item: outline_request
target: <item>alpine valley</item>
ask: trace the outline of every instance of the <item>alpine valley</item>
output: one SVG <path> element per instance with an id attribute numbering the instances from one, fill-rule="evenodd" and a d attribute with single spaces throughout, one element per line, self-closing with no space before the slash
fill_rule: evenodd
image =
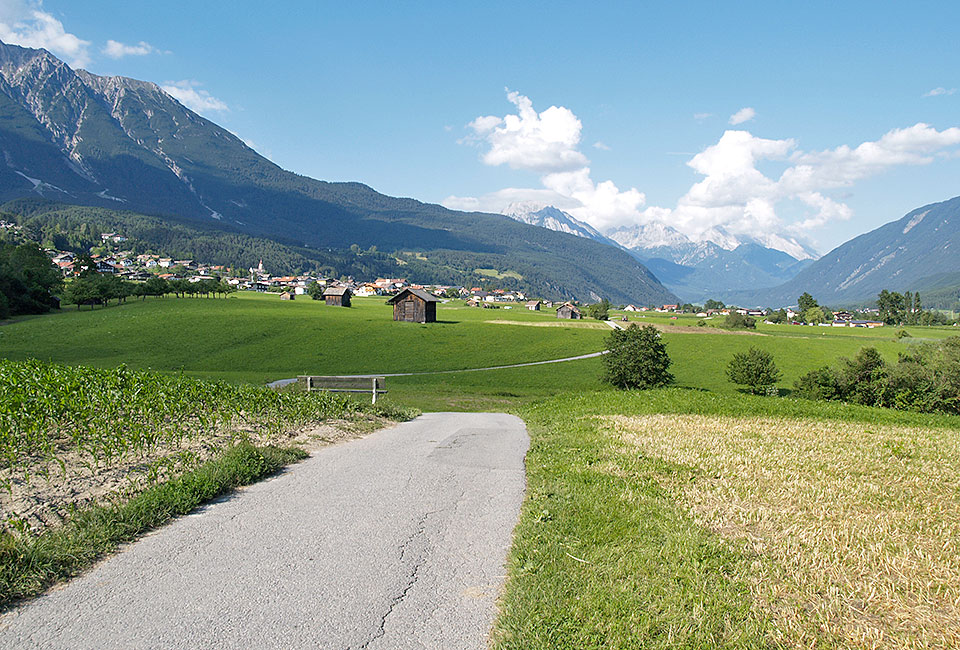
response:
<path id="1" fill-rule="evenodd" d="M 257 153 L 229 131 L 189 110 L 154 83 L 119 77 L 104 77 L 73 69 L 46 50 L 0 44 L 0 216 L 61 247 L 88 248 L 96 232 L 117 231 L 171 255 L 245 268 L 268 257 L 276 274 L 315 270 L 331 275 L 409 277 L 417 282 L 473 286 L 492 276 L 502 288 L 519 289 L 537 297 L 647 305 L 720 299 L 742 305 L 776 307 L 793 304 L 799 294 L 809 292 L 824 304 L 836 307 L 870 302 L 881 289 L 919 291 L 953 305 L 960 285 L 960 257 L 956 253 L 960 216 L 960 197 L 920 208 L 821 256 L 795 239 L 774 233 L 760 241 L 714 228 L 695 241 L 665 223 L 649 223 L 603 232 L 553 205 L 526 202 L 512 204 L 500 214 L 457 211 L 411 199 L 388 197 L 358 182 L 324 182 L 286 171 Z"/>
<path id="2" fill-rule="evenodd" d="M 145 243 L 178 231 L 179 255 L 195 256 L 192 242 L 229 240 L 234 243 L 218 247 L 237 259 L 208 261 L 255 265 L 258 248 L 282 246 L 286 263 L 276 273 L 321 268 L 340 276 L 360 267 L 370 274 L 417 277 L 415 281 L 471 285 L 483 280 L 477 269 L 496 271 L 502 283 L 541 297 L 655 304 L 677 300 L 633 254 L 597 241 L 518 222 L 502 215 L 458 212 L 416 200 L 383 196 L 362 183 L 318 181 L 284 170 L 257 153 L 230 132 L 184 107 L 154 83 L 119 77 L 104 77 L 73 69 L 45 50 L 0 44 L 0 200 L 7 201 L 5 218 L 30 219 L 33 229 L 53 229 L 52 224 L 87 219 L 121 228 L 128 223 Z"/>
<path id="3" fill-rule="evenodd" d="M 519 221 L 577 235 L 623 249 L 647 266 L 665 286 L 686 301 L 702 302 L 710 298 L 725 297 L 739 291 L 776 286 L 789 280 L 816 259 L 818 253 L 791 238 L 779 237 L 764 243 L 716 228 L 708 232 L 703 240 L 695 242 L 677 230 L 667 225 L 655 223 L 625 227 L 602 233 L 588 224 L 553 206 L 532 202 L 512 203 L 503 213 Z"/>

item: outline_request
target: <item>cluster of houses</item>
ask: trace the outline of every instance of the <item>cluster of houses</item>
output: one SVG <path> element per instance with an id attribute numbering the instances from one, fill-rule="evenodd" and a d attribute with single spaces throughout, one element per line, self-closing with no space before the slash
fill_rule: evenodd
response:
<path id="1" fill-rule="evenodd" d="M 425 285 L 411 284 L 404 278 L 384 278 L 363 282 L 306 275 L 288 276 L 273 276 L 265 270 L 262 260 L 242 276 L 226 266 L 205 264 L 187 259 L 180 260 L 153 254 L 136 254 L 132 251 L 120 250 L 101 255 L 91 255 L 98 272 L 114 274 L 129 280 L 142 281 L 155 275 L 164 279 L 184 279 L 194 282 L 220 277 L 237 289 L 279 293 L 280 300 L 292 300 L 307 293 L 315 282 L 322 290 L 322 298 L 326 304 L 334 306 L 350 306 L 351 296 L 392 296 L 388 302 L 394 306 L 394 319 L 404 321 L 431 322 L 436 320 L 436 303 L 440 301 L 439 296 L 454 296 L 464 299 L 470 307 L 494 309 L 521 306 L 532 311 L 554 309 L 558 319 L 582 319 L 583 314 L 579 306 L 571 302 L 554 303 L 548 300 L 529 300 L 523 292 L 514 290 L 471 288 L 442 285 Z M 864 310 L 858 318 L 850 312 L 840 311 L 834 313 L 834 321 L 819 325 L 834 327 L 881 327 L 884 323 L 878 319 L 864 319 L 863 315 L 877 313 L 877 310 Z M 77 275 L 78 255 L 67 251 L 47 250 L 48 255 L 66 278 Z M 771 312 L 764 310 L 725 307 L 700 311 L 695 314 L 700 317 L 724 316 L 734 313 L 764 319 Z M 685 313 L 679 304 L 665 304 L 658 306 L 638 306 L 630 304 L 623 307 L 626 312 Z M 120 233 L 101 233 L 101 241 L 119 247 L 128 240 Z M 799 324 L 800 313 L 787 307 L 786 312 L 788 322 Z M 0 221 L 0 228 L 16 228 L 16 224 Z"/>

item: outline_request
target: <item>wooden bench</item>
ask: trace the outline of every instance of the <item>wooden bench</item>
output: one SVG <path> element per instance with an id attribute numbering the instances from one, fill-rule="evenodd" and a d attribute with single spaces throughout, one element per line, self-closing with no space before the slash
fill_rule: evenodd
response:
<path id="1" fill-rule="evenodd" d="M 315 390 L 325 390 L 331 392 L 366 393 L 372 393 L 372 404 L 376 404 L 377 396 L 388 392 L 385 388 L 385 377 L 375 377 L 320 376 L 303 376 L 298 376 L 298 380 L 308 392 Z"/>

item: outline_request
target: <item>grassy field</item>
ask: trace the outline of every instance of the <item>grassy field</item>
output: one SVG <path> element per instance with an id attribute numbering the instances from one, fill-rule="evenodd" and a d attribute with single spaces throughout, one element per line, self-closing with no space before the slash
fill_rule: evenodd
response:
<path id="1" fill-rule="evenodd" d="M 770 352 L 783 372 L 780 395 L 787 396 L 799 375 L 873 345 L 889 361 L 921 342 L 957 335 L 957 328 L 905 328 L 911 336 L 898 339 L 896 327 L 867 330 L 760 324 L 754 333 L 699 327 L 697 317 L 629 314 L 630 321 L 657 326 L 663 333 L 678 385 L 662 390 L 627 394 L 600 385 L 600 358 L 529 367 L 388 378 L 388 403 L 416 406 L 426 410 L 509 410 L 524 417 L 532 440 L 527 458 L 528 492 L 510 556 L 508 583 L 494 637 L 498 648 L 960 647 L 960 470 L 960 418 L 741 394 L 724 376 L 727 361 L 752 346 Z M 0 356 L 112 367 L 120 365 L 237 383 L 256 383 L 303 374 L 431 372 L 539 361 L 601 351 L 610 327 L 595 321 L 558 321 L 550 311 L 534 313 L 521 308 L 481 311 L 456 301 L 439 305 L 437 324 L 394 323 L 382 298 L 356 299 L 353 309 L 332 308 L 306 299 L 283 303 L 274 295 L 241 294 L 225 300 L 151 300 L 95 311 L 69 311 L 0 325 Z"/>
<path id="2" fill-rule="evenodd" d="M 509 579 L 494 637 L 498 648 L 695 648 L 826 647 L 883 648 L 960 647 L 960 495 L 957 491 L 960 419 L 798 400 L 721 395 L 673 388 L 634 394 L 609 391 L 560 397 L 521 408 L 533 441 L 527 457 L 528 491 L 509 561 Z"/>
<path id="3" fill-rule="evenodd" d="M 114 367 L 122 363 L 132 368 L 149 368 L 202 378 L 257 383 L 304 374 L 339 374 L 421 372 L 485 367 L 568 357 L 602 350 L 610 328 L 596 321 L 558 321 L 551 311 L 531 312 L 518 305 L 510 309 L 486 310 L 466 307 L 460 300 L 439 305 L 438 324 L 395 323 L 383 298 L 356 298 L 351 309 L 330 307 L 305 298 L 286 303 L 273 294 L 242 293 L 227 299 L 155 299 L 92 311 L 73 311 L 23 319 L 0 326 L 0 356 L 12 359 L 36 358 L 62 363 Z M 957 328 L 907 328 L 913 337 L 897 340 L 894 327 L 874 330 L 760 325 L 755 333 L 731 333 L 708 327 L 696 327 L 697 317 L 629 314 L 630 321 L 662 327 L 678 385 L 732 394 L 737 389 L 726 380 L 725 365 L 733 355 L 755 345 L 772 353 L 784 376 L 779 386 L 788 390 L 796 378 L 815 367 L 832 363 L 840 356 L 854 356 L 861 346 L 873 345 L 889 360 L 919 341 L 958 334 Z M 429 409 L 500 410 L 569 390 L 599 389 L 600 361 L 592 359 L 561 364 L 484 372 L 389 378 L 390 400 Z"/>

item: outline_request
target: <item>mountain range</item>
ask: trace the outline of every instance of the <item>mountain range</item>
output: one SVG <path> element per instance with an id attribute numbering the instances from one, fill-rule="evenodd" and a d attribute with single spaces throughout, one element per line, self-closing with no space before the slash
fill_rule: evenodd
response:
<path id="1" fill-rule="evenodd" d="M 277 251 L 287 271 L 321 267 L 333 274 L 408 271 L 426 282 L 481 285 L 486 277 L 542 297 L 647 304 L 717 298 L 745 305 L 778 306 L 792 304 L 806 290 L 827 306 L 840 306 L 871 301 L 880 290 L 934 290 L 949 297 L 960 277 L 960 257 L 956 253 L 960 223 L 960 197 L 925 206 L 820 256 L 796 240 L 772 233 L 755 240 L 714 228 L 695 241 L 665 224 L 644 224 L 603 232 L 551 205 L 513 204 L 501 215 L 461 212 L 411 199 L 386 196 L 361 183 L 320 181 L 286 171 L 257 153 L 229 131 L 191 111 L 153 83 L 120 77 L 105 77 L 73 69 L 46 51 L 0 44 L 0 203 L 30 219 L 32 229 L 55 236 L 61 226 L 78 233 L 84 219 L 134 228 L 145 241 L 166 242 L 187 254 L 199 240 L 223 258 L 246 264 L 252 250 Z"/>
<path id="2" fill-rule="evenodd" d="M 639 224 L 610 230 L 605 234 L 557 207 L 534 202 L 522 202 L 509 205 L 502 213 L 519 221 L 584 237 L 623 249 L 647 266 L 665 286 L 686 301 L 699 302 L 728 295 L 732 292 L 779 285 L 792 278 L 815 259 L 817 253 L 796 240 L 783 237 L 770 238 L 779 248 L 765 245 L 755 239 L 732 235 L 721 228 L 712 228 L 701 241 L 694 241 L 674 228 L 660 223 Z M 783 248 L 792 251 L 794 255 L 784 252 Z"/>
<path id="3" fill-rule="evenodd" d="M 736 293 L 730 297 L 742 304 L 770 305 L 795 304 L 797 297 L 804 291 L 810 292 L 823 304 L 838 306 L 872 301 L 880 291 L 948 290 L 960 287 L 960 196 L 951 199 L 917 208 L 901 218 L 855 238 L 834 249 L 804 269 L 789 281 L 772 288 Z"/>
<path id="4" fill-rule="evenodd" d="M 33 196 L 64 204 L 94 206 L 195 223 L 302 247 L 335 251 L 375 248 L 383 252 L 416 252 L 439 281 L 473 275 L 480 284 L 479 268 L 520 276 L 519 287 L 542 297 L 653 304 L 677 300 L 635 256 L 600 242 L 521 223 L 501 215 L 459 212 L 412 199 L 388 197 L 360 183 L 319 181 L 287 171 L 258 154 L 230 132 L 184 107 L 154 83 L 119 77 L 104 77 L 73 69 L 47 51 L 0 44 L 0 202 Z"/>

